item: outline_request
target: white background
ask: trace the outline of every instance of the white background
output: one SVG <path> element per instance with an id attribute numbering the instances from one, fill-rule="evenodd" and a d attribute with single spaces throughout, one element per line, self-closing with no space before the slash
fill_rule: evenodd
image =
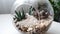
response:
<path id="1" fill-rule="evenodd" d="M 11 8 L 13 4 L 15 1 L 16 0 L 0 0 L 0 14 L 4 13 L 2 14 L 10 13 L 11 12 Z"/>

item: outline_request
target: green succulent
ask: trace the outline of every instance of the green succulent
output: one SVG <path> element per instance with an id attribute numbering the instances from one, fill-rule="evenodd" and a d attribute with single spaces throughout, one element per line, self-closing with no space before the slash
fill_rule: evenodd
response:
<path id="1" fill-rule="evenodd" d="M 33 8 L 32 5 L 29 9 L 29 15 L 32 15 Z"/>
<path id="2" fill-rule="evenodd" d="M 15 12 L 16 16 L 15 14 L 15 19 L 17 19 L 17 21 L 21 21 L 21 20 L 26 18 L 25 15 L 23 8 L 22 9 L 21 13 L 20 11 L 17 12 L 16 10 Z"/>
<path id="3" fill-rule="evenodd" d="M 29 9 L 29 15 L 33 15 L 33 12 L 37 10 L 35 8 L 31 6 Z"/>
<path id="4" fill-rule="evenodd" d="M 19 11 L 15 11 L 15 15 L 16 13 L 14 20 L 17 19 L 17 21 L 21 21 L 22 19 L 26 19 L 25 15 L 26 15 L 24 12 L 23 7 L 21 12 Z M 32 15 L 33 7 L 32 9 L 32 5 L 29 9 L 29 15 Z"/>

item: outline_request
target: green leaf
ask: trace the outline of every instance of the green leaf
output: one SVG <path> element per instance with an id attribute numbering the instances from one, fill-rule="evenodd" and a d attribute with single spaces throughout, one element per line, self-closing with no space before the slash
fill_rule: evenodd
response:
<path id="1" fill-rule="evenodd" d="M 21 12 L 19 10 L 19 16 L 21 19 Z"/>
<path id="2" fill-rule="evenodd" d="M 16 19 L 20 21 L 21 19 L 21 14 L 19 10 L 19 12 L 15 11 L 16 15 L 15 16 Z"/>
<path id="3" fill-rule="evenodd" d="M 21 13 L 20 11 L 16 12 L 18 11 L 15 11 L 15 15 L 16 13 L 15 17 L 17 20 L 18 21 L 22 21 L 20 20 L 25 19 L 25 14 L 23 9 L 23 7 Z"/>
<path id="4" fill-rule="evenodd" d="M 23 8 L 22 9 L 22 19 L 25 18 L 25 14 Z"/>
<path id="5" fill-rule="evenodd" d="M 60 6 L 60 2 L 59 0 L 57 4 Z"/>
<path id="6" fill-rule="evenodd" d="M 29 9 L 29 15 L 33 15 L 31 14 L 32 12 L 32 5 Z"/>
<path id="7" fill-rule="evenodd" d="M 20 18 L 15 15 L 15 19 L 16 17 L 17 21 L 20 21 L 22 19 Z"/>
<path id="8" fill-rule="evenodd" d="M 18 17 L 19 15 L 17 11 L 16 10 L 15 12 Z"/>

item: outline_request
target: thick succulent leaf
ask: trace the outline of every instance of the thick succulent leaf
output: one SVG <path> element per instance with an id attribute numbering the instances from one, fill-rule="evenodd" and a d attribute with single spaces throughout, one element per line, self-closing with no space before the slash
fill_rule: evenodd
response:
<path id="1" fill-rule="evenodd" d="M 21 19 L 21 12 L 19 10 L 19 16 Z"/>
<path id="2" fill-rule="evenodd" d="M 21 18 L 16 16 L 15 14 L 15 18 L 19 21 L 21 20 Z"/>
<path id="3" fill-rule="evenodd" d="M 15 16 L 16 19 L 20 21 L 21 19 L 21 14 L 19 10 L 19 12 L 15 11 L 16 15 Z"/>
<path id="4" fill-rule="evenodd" d="M 31 15 L 32 11 L 32 5 L 29 9 L 29 15 Z"/>
<path id="5" fill-rule="evenodd" d="M 16 10 L 15 12 L 18 17 L 19 15 L 17 11 Z"/>
<path id="6" fill-rule="evenodd" d="M 22 9 L 22 16 L 21 16 L 23 20 L 25 18 L 25 14 L 23 8 Z"/>

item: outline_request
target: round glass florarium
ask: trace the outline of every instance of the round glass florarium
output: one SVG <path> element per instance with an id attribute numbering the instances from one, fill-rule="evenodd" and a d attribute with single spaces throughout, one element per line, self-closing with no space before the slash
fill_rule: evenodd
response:
<path id="1" fill-rule="evenodd" d="M 49 28 L 53 20 L 54 15 L 52 7 L 49 1 L 47 0 L 16 0 L 12 8 L 11 13 L 13 16 L 13 23 L 17 30 L 22 33 L 24 32 L 24 34 L 26 33 L 27 34 L 42 34 L 46 32 Z"/>

